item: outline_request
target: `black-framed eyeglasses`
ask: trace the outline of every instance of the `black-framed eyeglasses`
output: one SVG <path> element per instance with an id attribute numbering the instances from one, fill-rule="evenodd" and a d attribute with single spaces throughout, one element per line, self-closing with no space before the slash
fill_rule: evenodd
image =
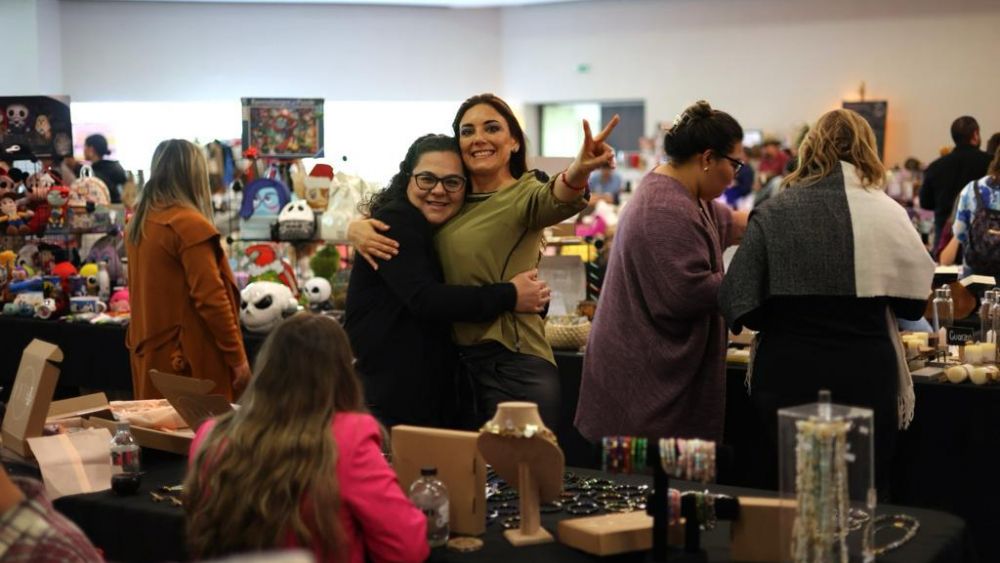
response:
<path id="1" fill-rule="evenodd" d="M 727 160 L 733 165 L 734 169 L 734 174 L 739 172 L 745 164 L 743 161 L 736 159 L 730 157 L 724 154 L 719 153 L 719 156 L 721 156 Z"/>
<path id="2" fill-rule="evenodd" d="M 740 172 L 747 163 L 746 163 L 741 160 L 724 155 L 725 154 L 720 154 L 721 157 L 727 160 L 732 163 L 733 167 L 733 174 L 739 174 Z"/>
<path id="3" fill-rule="evenodd" d="M 428 191 L 433 190 L 438 183 L 441 183 L 445 190 L 453 193 L 462 190 L 465 186 L 466 180 L 463 176 L 455 175 L 449 175 L 444 177 L 440 177 L 428 172 L 414 174 L 415 183 L 418 188 L 424 191 Z"/>

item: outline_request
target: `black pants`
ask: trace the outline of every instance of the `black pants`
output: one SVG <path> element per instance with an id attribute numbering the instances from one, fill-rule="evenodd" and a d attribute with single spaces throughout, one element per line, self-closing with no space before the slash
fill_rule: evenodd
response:
<path id="1" fill-rule="evenodd" d="M 492 342 L 475 346 L 459 348 L 460 366 L 462 425 L 470 429 L 477 429 L 494 416 L 498 404 L 507 401 L 526 401 L 536 403 L 543 420 L 548 427 L 554 429 L 558 427 L 560 411 L 560 386 L 558 370 L 556 366 L 541 358 L 532 355 L 513 352 L 500 344 Z"/>

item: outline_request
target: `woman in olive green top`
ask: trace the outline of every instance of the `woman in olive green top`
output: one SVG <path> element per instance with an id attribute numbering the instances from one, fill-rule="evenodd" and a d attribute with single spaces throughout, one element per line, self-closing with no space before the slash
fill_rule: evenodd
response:
<path id="1" fill-rule="evenodd" d="M 457 113 L 452 127 L 460 143 L 462 157 L 472 188 L 461 211 L 437 232 L 436 242 L 447 284 L 478 285 L 508 281 L 514 274 L 537 267 L 542 246 L 543 229 L 574 215 L 586 207 L 585 196 L 589 174 L 605 163 L 614 164 L 614 151 L 604 141 L 618 123 L 617 115 L 597 136 L 592 136 L 588 122 L 584 121 L 584 143 L 575 161 L 563 172 L 546 182 L 527 169 L 524 133 L 508 105 L 494 94 L 482 94 L 464 101 Z M 544 321 L 539 315 L 510 312 L 486 323 L 455 323 L 454 336 L 459 347 L 463 374 L 472 394 L 465 402 L 469 427 L 477 427 L 493 416 L 498 402 L 520 400 L 536 402 L 545 423 L 555 429 L 559 416 L 559 379 L 552 352 L 544 336 Z M 352 239 L 361 254 L 372 263 L 372 255 L 388 260 L 397 247 L 395 241 L 375 233 L 375 229 L 386 231 L 389 227 L 372 220 L 352 225 Z"/>

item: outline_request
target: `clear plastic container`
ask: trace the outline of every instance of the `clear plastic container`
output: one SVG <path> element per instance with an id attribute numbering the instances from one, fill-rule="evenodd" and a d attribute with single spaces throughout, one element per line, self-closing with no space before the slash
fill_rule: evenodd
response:
<path id="1" fill-rule="evenodd" d="M 110 446 L 112 465 L 112 473 L 139 473 L 141 470 L 140 457 L 140 447 L 136 442 L 130 431 L 130 426 L 128 422 L 120 421 L 116 423 L 116 432 L 111 441 Z"/>
<path id="2" fill-rule="evenodd" d="M 410 486 L 409 493 L 409 499 L 427 516 L 427 537 L 430 548 L 444 546 L 449 538 L 449 501 L 447 489 L 443 483 L 437 479 L 437 469 L 432 467 L 421 468 L 421 477 Z"/>
<path id="3" fill-rule="evenodd" d="M 874 562 L 873 541 L 873 521 L 877 500 L 874 476 L 874 427 L 873 412 L 869 409 L 831 404 L 829 391 L 821 391 L 818 403 L 778 410 L 780 455 L 779 464 L 781 496 L 795 503 L 794 522 L 783 522 L 778 531 L 791 529 L 791 537 L 780 539 L 788 548 L 786 561 L 818 563 L 837 563 L 851 561 Z"/>
<path id="4" fill-rule="evenodd" d="M 935 290 L 935 296 L 933 302 L 933 327 L 936 333 L 942 328 L 951 327 L 954 321 L 954 306 L 950 288 L 945 286 Z"/>

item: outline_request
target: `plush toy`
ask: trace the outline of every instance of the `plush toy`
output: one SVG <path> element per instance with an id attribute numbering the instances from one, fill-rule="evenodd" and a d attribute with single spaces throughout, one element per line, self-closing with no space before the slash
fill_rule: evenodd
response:
<path id="1" fill-rule="evenodd" d="M 259 281 L 249 284 L 241 293 L 241 302 L 240 319 L 243 326 L 247 331 L 254 333 L 266 333 L 273 329 L 280 321 L 296 312 L 298 305 L 289 288 L 283 284 L 273 282 Z"/>
<path id="2" fill-rule="evenodd" d="M 88 263 L 98 264 L 103 261 L 107 263 L 107 269 L 109 277 L 109 282 L 112 287 L 121 285 L 125 285 L 125 279 L 126 272 L 121 260 L 121 255 L 124 254 L 121 248 L 123 241 L 121 236 L 116 233 L 111 233 L 100 238 L 92 247 L 85 260 Z"/>
<path id="3" fill-rule="evenodd" d="M 312 240 L 315 230 L 315 215 L 313 211 L 304 200 L 296 200 L 285 205 L 278 217 L 278 240 Z"/>
<path id="4" fill-rule="evenodd" d="M 30 112 L 28 108 L 22 104 L 11 104 L 6 109 L 5 113 L 7 124 L 7 132 L 13 134 L 27 134 L 31 129 L 31 125 L 29 120 Z"/>
<path id="5" fill-rule="evenodd" d="M 51 125 L 48 116 L 44 115 L 38 115 L 35 121 L 35 132 L 44 144 L 52 140 L 52 134 Z"/>
<path id="6" fill-rule="evenodd" d="M 328 245 L 320 249 L 310 260 L 310 267 L 315 275 L 332 281 L 334 276 L 338 270 L 340 265 L 340 254 L 334 245 Z"/>
<path id="7" fill-rule="evenodd" d="M 291 264 L 280 257 L 274 245 L 265 243 L 252 245 L 245 250 L 245 254 L 250 258 L 251 262 L 247 268 L 250 282 L 263 281 L 270 281 L 282 283 L 288 287 L 294 297 L 298 297 L 298 286 Z"/>
<path id="8" fill-rule="evenodd" d="M 282 208 L 291 201 L 291 193 L 287 187 L 279 181 L 267 178 L 259 178 L 249 183 L 243 190 L 240 212 L 240 233 L 242 238 L 246 240 L 271 240 L 271 225 L 277 218 Z"/>
<path id="9" fill-rule="evenodd" d="M 37 245 L 28 243 L 23 246 L 18 252 L 15 267 L 17 269 L 23 270 L 29 277 L 33 276 L 35 272 L 40 266 L 40 251 Z"/>
<path id="10" fill-rule="evenodd" d="M 303 287 L 303 292 L 308 302 L 311 311 L 318 312 L 333 310 L 333 304 L 329 301 L 332 294 L 332 287 L 330 283 L 326 278 L 320 277 L 314 277 L 307 281 Z"/>
<path id="11" fill-rule="evenodd" d="M 68 207 L 70 193 L 69 189 L 63 186 L 57 186 L 49 189 L 46 196 L 46 199 L 51 209 L 48 222 L 49 227 L 60 229 L 66 227 L 69 205 Z"/>
<path id="12" fill-rule="evenodd" d="M 116 315 L 126 315 L 130 313 L 130 296 L 128 288 L 122 288 L 114 292 L 109 301 L 109 308 L 110 312 Z"/>
<path id="13" fill-rule="evenodd" d="M 9 235 L 26 234 L 30 232 L 30 228 L 26 220 L 35 214 L 31 211 L 20 211 L 18 210 L 16 201 L 12 192 L 0 194 L 0 229 L 2 229 Z"/>
<path id="14" fill-rule="evenodd" d="M 333 183 L 334 173 L 333 169 L 330 165 L 324 164 L 316 164 L 305 180 L 305 199 L 311 208 L 318 211 L 325 211 L 328 205 L 330 191 Z"/>

